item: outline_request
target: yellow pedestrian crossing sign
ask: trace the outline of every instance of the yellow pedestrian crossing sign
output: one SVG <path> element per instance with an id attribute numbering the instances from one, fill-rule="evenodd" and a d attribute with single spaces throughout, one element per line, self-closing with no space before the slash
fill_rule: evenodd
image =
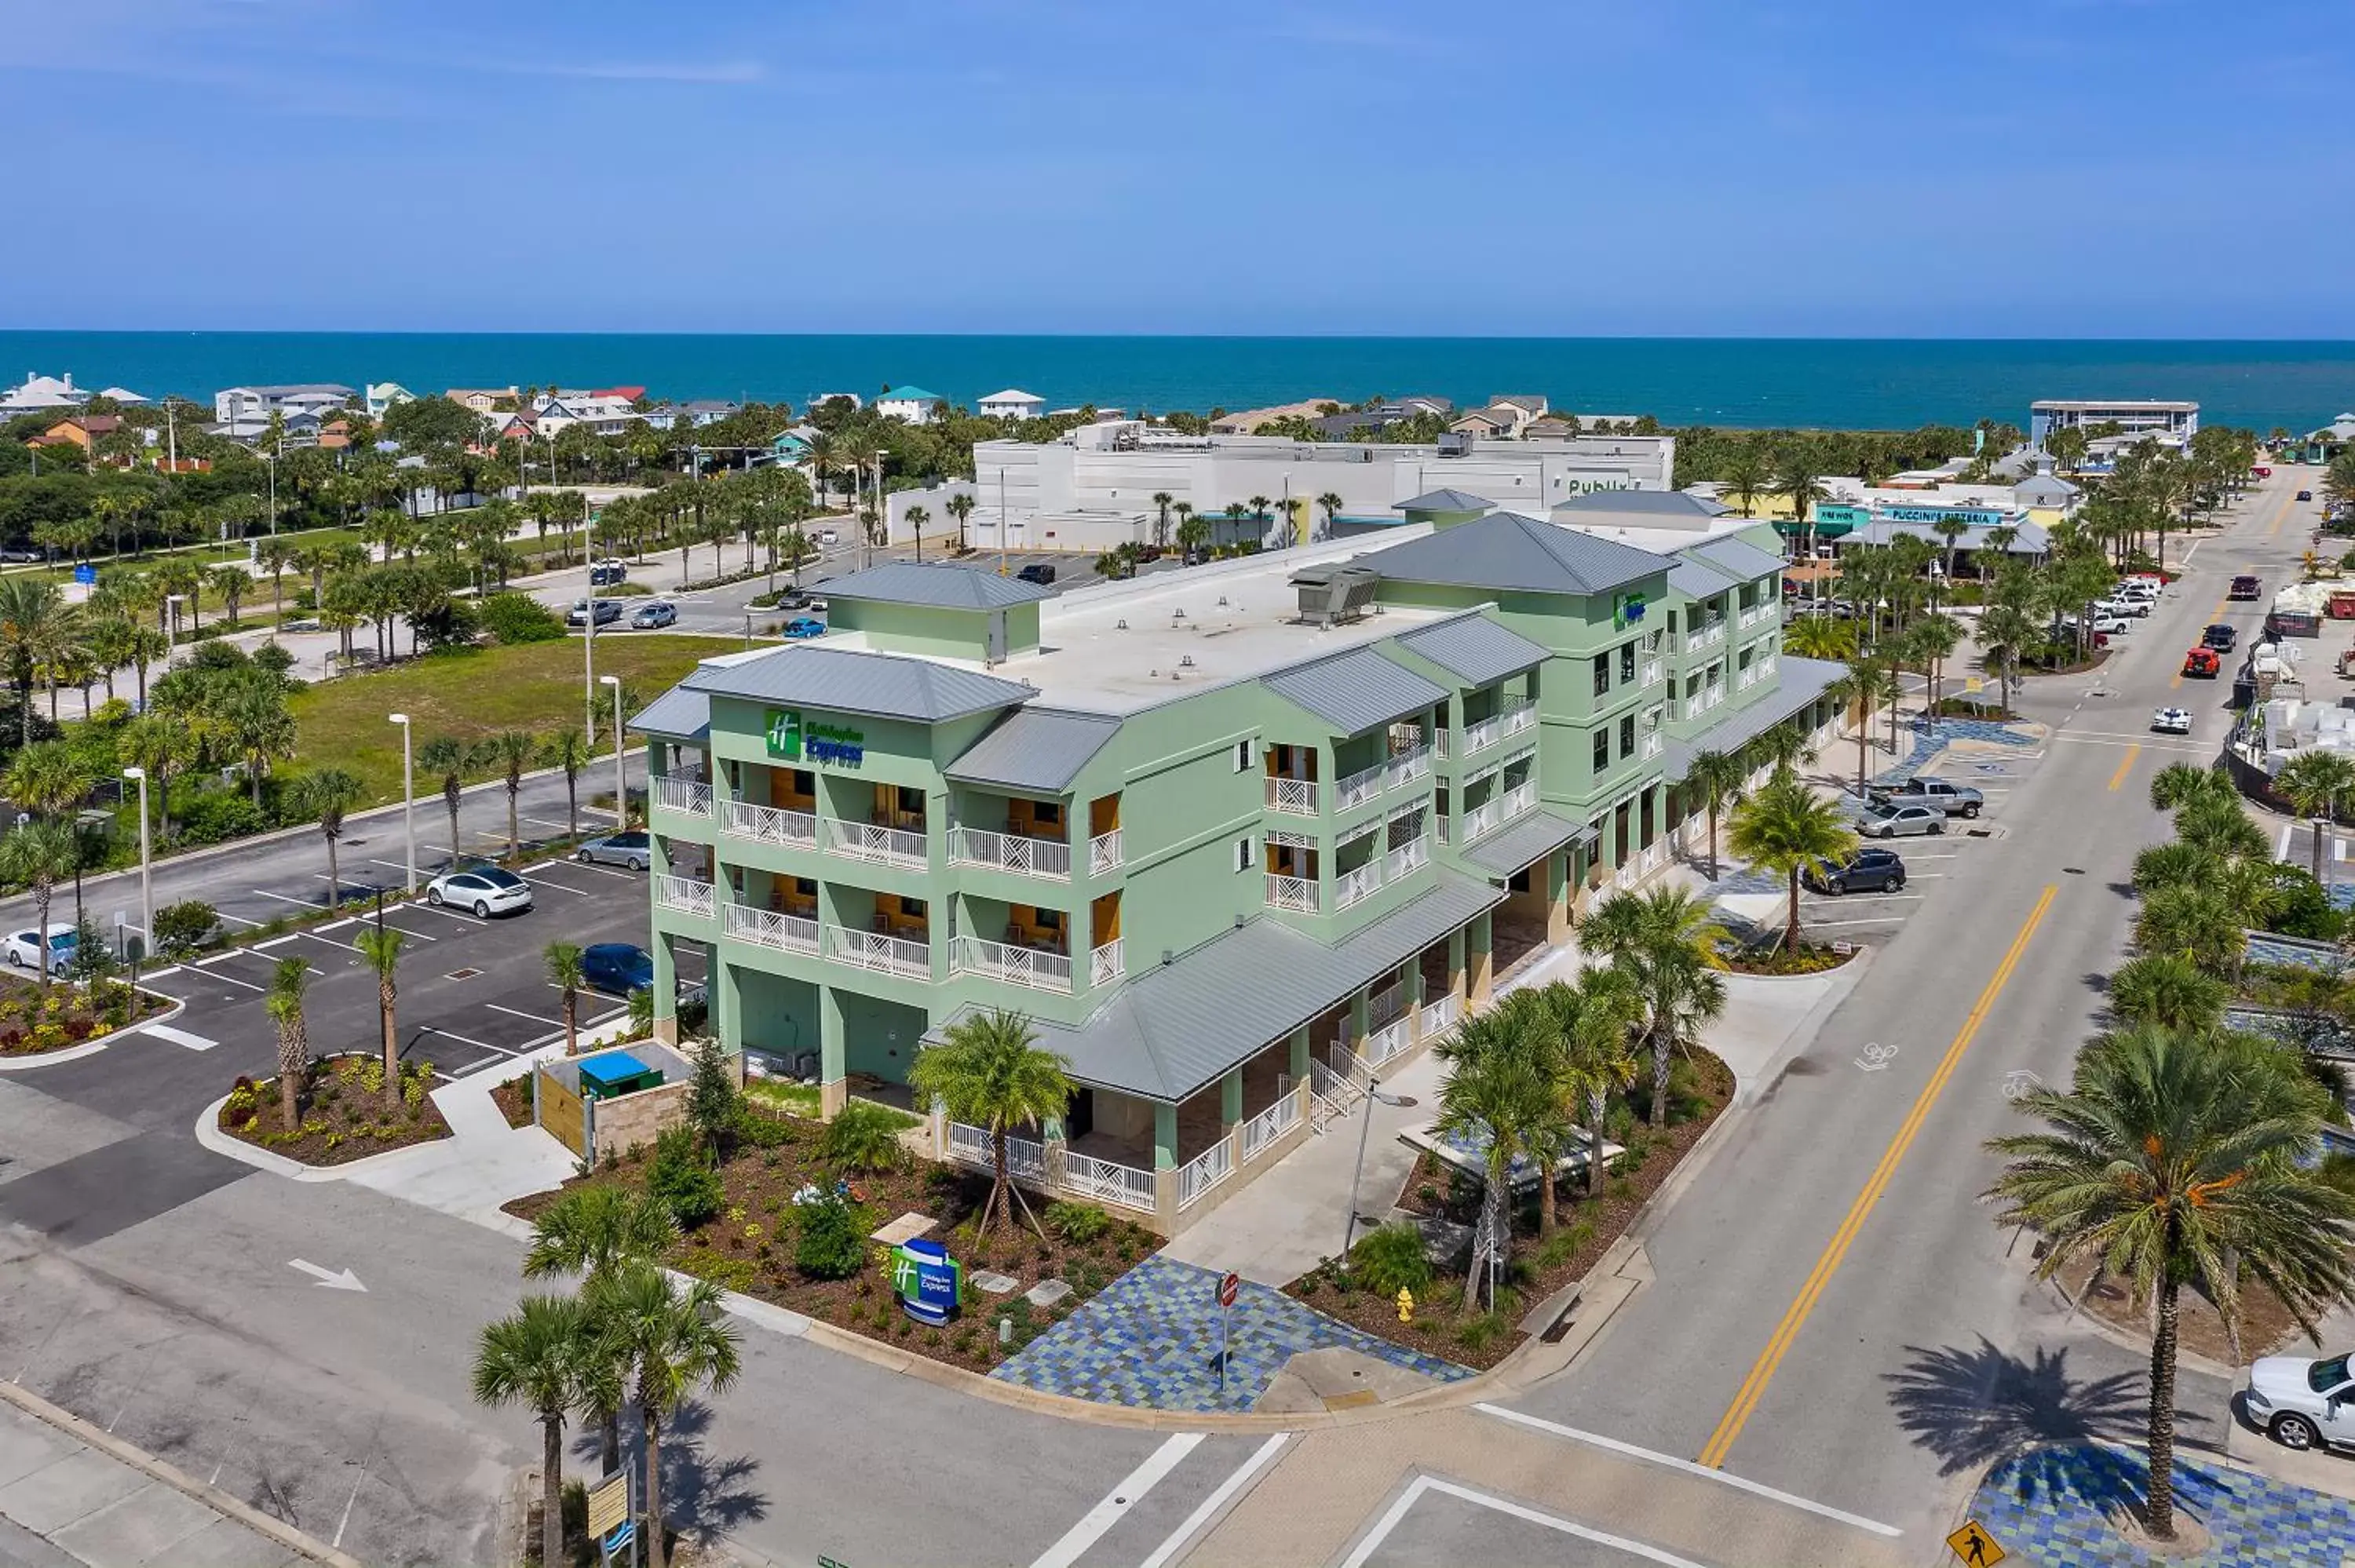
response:
<path id="1" fill-rule="evenodd" d="M 1990 1568 L 2005 1560 L 2009 1553 L 1977 1520 L 1970 1520 L 1963 1527 L 1948 1536 L 1945 1541 L 1959 1561 L 1968 1568 Z"/>

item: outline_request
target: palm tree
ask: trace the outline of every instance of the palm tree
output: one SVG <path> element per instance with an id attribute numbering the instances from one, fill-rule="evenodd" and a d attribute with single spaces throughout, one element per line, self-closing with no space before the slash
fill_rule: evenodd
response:
<path id="1" fill-rule="evenodd" d="M 2126 1024 L 2153 1024 L 2175 1030 L 2211 1031 L 2220 1025 L 2232 991 L 2230 986 L 2178 954 L 2156 953 L 2142 955 L 2123 964 L 2109 977 L 2108 992 L 2111 1011 Z"/>
<path id="2" fill-rule="evenodd" d="M 1334 523 L 1339 512 L 1346 503 L 1343 497 L 1336 492 L 1327 491 L 1316 497 L 1316 506 L 1324 513 L 1327 537 L 1331 537 Z"/>
<path id="3" fill-rule="evenodd" d="M 428 773 L 438 775 L 451 829 L 451 864 L 457 864 L 462 852 L 459 821 L 464 771 L 475 764 L 473 751 L 463 740 L 445 736 L 433 738 L 419 750 L 417 761 Z"/>
<path id="4" fill-rule="evenodd" d="M 2228 978 L 2237 975 L 2246 951 L 2246 937 L 2236 909 L 2213 887 L 2201 884 L 2158 887 L 2143 899 L 2134 925 L 2134 940 L 2140 953 L 2178 956 L 2209 974 Z"/>
<path id="5" fill-rule="evenodd" d="M 902 516 L 910 527 L 915 543 L 915 558 L 921 562 L 923 526 L 931 521 L 930 512 L 920 504 L 910 506 Z"/>
<path id="6" fill-rule="evenodd" d="M 356 934 L 354 945 L 378 980 L 379 1002 L 385 1105 L 389 1113 L 400 1105 L 400 1058 L 396 1016 L 397 990 L 396 972 L 406 934 L 400 927 L 385 926 L 380 923 Z"/>
<path id="7" fill-rule="evenodd" d="M 594 758 L 582 733 L 578 727 L 566 727 L 549 738 L 541 747 L 540 759 L 545 765 L 561 768 L 565 777 L 568 799 L 568 836 L 578 836 L 577 782 L 579 774 Z"/>
<path id="8" fill-rule="evenodd" d="M 46 947 L 49 927 L 49 914 L 58 881 L 78 870 L 80 857 L 75 835 L 62 823 L 38 821 L 17 827 L 0 838 L 0 879 L 27 887 L 33 901 L 38 940 Z M 49 964 L 43 962 L 37 969 L 37 987 L 45 998 L 50 977 Z"/>
<path id="9" fill-rule="evenodd" d="M 1572 1107 L 1582 1112 L 1589 1142 L 1585 1183 L 1590 1197 L 1600 1191 L 1608 1098 L 1636 1082 L 1641 1065 L 1632 1045 L 1632 1033 L 1640 1022 L 1641 1005 L 1618 971 L 1603 967 L 1583 969 L 1574 981 L 1552 981 L 1536 992 L 1552 1015 L 1555 1032 L 1554 1080 Z M 1550 1181 L 1547 1182 L 1541 1229 L 1551 1230 Z"/>
<path id="10" fill-rule="evenodd" d="M 1689 800 L 1704 809 L 1709 821 L 1710 882 L 1721 880 L 1718 830 L 1720 810 L 1740 800 L 1748 771 L 1738 756 L 1715 750 L 1705 750 L 1695 754 L 1687 765 L 1684 785 Z"/>
<path id="11" fill-rule="evenodd" d="M 946 509 L 955 519 L 958 530 L 958 552 L 961 556 L 967 552 L 967 520 L 976 505 L 974 497 L 968 493 L 961 492 L 952 495 L 944 503 Z M 1156 501 L 1163 503 L 1160 535 L 1166 539 L 1167 528 L 1167 495 L 1157 495 Z"/>
<path id="12" fill-rule="evenodd" d="M 1759 498 L 1768 493 L 1772 477 L 1757 447 L 1747 442 L 1733 449 L 1718 469 L 1719 494 L 1743 517 L 1753 517 Z"/>
<path id="13" fill-rule="evenodd" d="M 1733 812 L 1731 835 L 1733 851 L 1743 859 L 1785 876 L 1788 894 L 1784 950 L 1796 954 L 1800 939 L 1799 909 L 1800 874 L 1806 866 L 1821 862 L 1840 863 L 1855 853 L 1859 840 L 1838 803 L 1821 798 L 1790 773 L 1779 771 Z"/>
<path id="14" fill-rule="evenodd" d="M 282 689 L 273 684 L 254 682 L 239 684 L 222 705 L 217 715 L 225 737 L 248 768 L 254 806 L 261 806 L 262 779 L 272 761 L 294 756 L 299 734 Z"/>
<path id="15" fill-rule="evenodd" d="M 234 630 L 238 625 L 242 597 L 251 586 L 251 577 L 241 566 L 230 564 L 215 567 L 206 574 L 205 582 L 224 603 L 229 626 Z"/>
<path id="16" fill-rule="evenodd" d="M 567 941 L 549 944 L 544 955 L 551 982 L 559 990 L 568 1057 L 578 1054 L 577 1027 L 579 996 L 585 982 L 582 947 Z"/>
<path id="17" fill-rule="evenodd" d="M 593 1303 L 595 1291 L 630 1266 L 660 1260 L 679 1239 L 672 1211 L 660 1199 L 612 1187 L 586 1187 L 567 1192 L 539 1216 L 522 1267 L 526 1278 L 579 1276 Z M 617 1379 L 596 1375 L 609 1364 L 602 1356 L 591 1356 L 582 1365 L 583 1404 L 601 1427 L 602 1473 L 612 1474 L 620 1465 L 618 1412 L 623 1400 Z"/>
<path id="18" fill-rule="evenodd" d="M 2324 880 L 2324 842 L 2341 801 L 2355 794 L 2355 760 L 2339 752 L 2316 748 L 2305 750 L 2291 758 L 2272 779 L 2272 789 L 2311 825 L 2311 872 L 2318 882 Z"/>
<path id="19" fill-rule="evenodd" d="M 291 1130 L 300 1126 L 300 1099 L 309 1060 L 304 1008 L 310 973 L 307 962 L 297 956 L 277 960 L 264 1000 L 264 1009 L 275 1026 L 278 1042 L 279 1083 L 282 1128 Z"/>
<path id="20" fill-rule="evenodd" d="M 55 582 L 24 573 L 0 577 L 0 662 L 5 662 L 19 705 L 20 745 L 31 744 L 32 693 L 37 670 L 53 662 L 75 639 L 79 612 L 65 602 Z"/>
<path id="21" fill-rule="evenodd" d="M 332 911 L 341 906 L 337 848 L 346 811 L 368 798 L 366 788 L 357 778 L 341 769 L 330 768 L 303 777 L 294 794 L 300 814 L 317 818 L 326 848 L 329 887 L 326 907 Z"/>
<path id="22" fill-rule="evenodd" d="M 2179 1292 L 2187 1285 L 2208 1298 L 2229 1327 L 2239 1323 L 2243 1275 L 2261 1280 L 2310 1336 L 2322 1311 L 2355 1298 L 2348 1249 L 2355 1243 L 2355 1199 L 2300 1165 L 2320 1139 L 2322 1096 L 2269 1051 L 2222 1048 L 2213 1037 L 2144 1025 L 2099 1042 L 2081 1054 L 2070 1090 L 2037 1089 L 2020 1102 L 2048 1130 L 1989 1140 L 2009 1164 L 1987 1195 L 2002 1205 L 1998 1224 L 2034 1230 L 2046 1244 L 2035 1269 L 2047 1280 L 2086 1257 L 2128 1282 L 2136 1303 L 2155 1305 L 2150 1358 L 2146 1523 L 2156 1539 L 2173 1540 L 2173 1460 Z"/>
<path id="23" fill-rule="evenodd" d="M 74 813 L 96 784 L 96 775 L 83 754 L 70 742 L 62 739 L 37 742 L 22 747 L 11 760 L 0 781 L 11 800 L 67 832 L 75 890 L 75 920 L 78 927 L 83 919 L 82 865 L 85 846 Z"/>
<path id="24" fill-rule="evenodd" d="M 1742 760 L 1749 768 L 1768 767 L 1776 775 L 1792 774 L 1798 764 L 1814 760 L 1815 754 L 1809 734 L 1795 723 L 1785 722 L 1772 726 L 1752 739 L 1743 750 Z"/>
<path id="25" fill-rule="evenodd" d="M 1913 624 L 1904 637 L 1915 661 L 1922 666 L 1928 687 L 1925 714 L 1934 715 L 1939 703 L 1941 676 L 1945 662 L 1951 657 L 1961 639 L 1961 626 L 1952 618 L 1942 613 L 1930 613 Z"/>
<path id="26" fill-rule="evenodd" d="M 1848 677 L 1859 715 L 1855 736 L 1858 749 L 1858 791 L 1861 800 L 1867 788 L 1868 755 L 1874 715 L 1883 702 L 1894 705 L 1900 692 L 1896 676 L 1891 666 L 1876 660 L 1853 663 Z"/>
<path id="27" fill-rule="evenodd" d="M 1790 502 L 1793 510 L 1792 522 L 1803 539 L 1805 557 L 1813 559 L 1816 520 L 1812 514 L 1815 504 L 1828 498 L 1828 494 L 1803 452 L 1796 450 L 1778 455 L 1767 493 Z"/>
<path id="28" fill-rule="evenodd" d="M 2150 798 L 2154 810 L 2176 810 L 2203 798 L 2216 798 L 2237 803 L 2237 791 L 2227 776 L 2216 769 L 2188 763 L 2172 763 L 2159 769 L 2150 784 Z"/>
<path id="29" fill-rule="evenodd" d="M 2218 797 L 2192 801 L 2176 813 L 2174 826 L 2178 838 L 2221 858 L 2265 859 L 2271 852 L 2267 835 L 2246 815 L 2236 800 Z"/>
<path id="30" fill-rule="evenodd" d="M 1822 615 L 1802 615 L 1785 629 L 1784 641 L 1785 651 L 1801 657 L 1834 661 L 1849 659 L 1856 654 L 1858 635 L 1855 622 Z"/>
<path id="31" fill-rule="evenodd" d="M 1017 1201 L 1037 1228 L 1038 1221 L 1009 1179 L 1007 1147 L 1008 1129 L 1063 1117 L 1075 1092 L 1064 1057 L 1037 1046 L 1028 1017 L 999 1009 L 967 1016 L 948 1026 L 943 1044 L 919 1052 L 907 1076 L 920 1104 L 942 1103 L 952 1118 L 989 1131 L 995 1178 L 975 1234 L 980 1240 L 1001 1215 L 1010 1229 Z"/>
<path id="32" fill-rule="evenodd" d="M 523 776 L 538 753 L 538 744 L 529 732 L 509 729 L 496 733 L 482 743 L 481 758 L 500 770 L 506 785 L 508 822 L 508 856 L 519 857 L 520 848 L 518 800 Z"/>
<path id="33" fill-rule="evenodd" d="M 1535 1155 L 1550 1187 L 1550 1150 L 1560 1129 L 1560 1097 L 1543 1039 L 1531 1033 L 1529 1005 L 1508 996 L 1506 1005 L 1469 1017 L 1438 1050 L 1449 1071 L 1440 1093 L 1439 1132 L 1487 1144 L 1483 1215 L 1474 1238 L 1465 1295 L 1467 1307 L 1476 1299 L 1484 1260 L 1489 1264 L 1491 1309 L 1497 1298 L 1493 1281 L 1508 1269 L 1510 1251 L 1510 1192 L 1512 1165 L 1522 1154 Z"/>
<path id="34" fill-rule="evenodd" d="M 541 1563 L 551 1567 L 564 1561 L 562 1507 L 562 1455 L 565 1417 L 579 1400 L 582 1353 L 591 1336 L 591 1317 L 582 1301 L 568 1297 L 531 1296 L 522 1298 L 516 1314 L 486 1325 L 481 1332 L 473 1373 L 474 1398 L 486 1406 L 522 1405 L 531 1410 L 543 1427 Z"/>
<path id="35" fill-rule="evenodd" d="M 1656 1127 L 1665 1124 L 1671 1052 L 1695 1040 L 1700 1029 L 1723 1013 L 1727 997 L 1715 950 L 1721 934 L 1708 905 L 1683 888 L 1663 887 L 1642 893 L 1625 892 L 1605 901 L 1586 918 L 1583 945 L 1605 957 L 1629 985 L 1643 1012 L 1643 1033 L 1652 1054 L 1652 1095 L 1649 1120 Z"/>
<path id="36" fill-rule="evenodd" d="M 726 1393 L 739 1375 L 740 1359 L 735 1330 L 728 1324 L 717 1286 L 699 1279 L 682 1289 L 664 1271 L 648 1264 L 636 1264 L 591 1292 L 591 1307 L 602 1331 L 632 1369 L 641 1424 L 645 1470 L 645 1530 L 652 1568 L 666 1568 L 666 1557 L 661 1489 L 660 1444 L 663 1423 L 685 1398 L 706 1387 L 715 1393 Z"/>

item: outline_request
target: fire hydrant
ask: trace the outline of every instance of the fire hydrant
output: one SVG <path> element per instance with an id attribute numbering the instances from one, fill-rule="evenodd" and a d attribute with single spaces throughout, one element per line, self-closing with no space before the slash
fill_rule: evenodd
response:
<path id="1" fill-rule="evenodd" d="M 1412 1324 L 1414 1307 L 1414 1299 L 1410 1290 L 1402 1287 L 1399 1291 L 1396 1298 L 1399 1321 L 1402 1324 Z"/>

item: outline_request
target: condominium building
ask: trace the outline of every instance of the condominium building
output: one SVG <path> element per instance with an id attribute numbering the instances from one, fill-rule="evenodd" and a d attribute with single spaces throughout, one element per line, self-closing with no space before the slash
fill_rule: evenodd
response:
<path id="1" fill-rule="evenodd" d="M 1563 941 L 1581 901 L 1664 869 L 1685 809 L 1678 785 L 1695 749 L 1736 747 L 1774 724 L 1823 725 L 1833 666 L 1781 654 L 1780 557 L 1771 526 L 1722 516 L 1687 496 L 1680 509 L 1461 514 L 1402 524 L 1376 549 L 1348 540 L 1050 596 L 1022 582 L 955 566 L 887 565 L 827 584 L 833 631 L 813 643 L 713 657 L 633 721 L 649 740 L 655 997 L 667 1032 L 680 942 L 708 949 L 712 1027 L 722 1042 L 819 1080 L 827 1115 L 856 1095 L 906 1104 L 909 1064 L 961 1017 L 994 1007 L 1021 1012 L 1080 1086 L 1067 1110 L 1013 1144 L 1026 1180 L 1118 1206 L 1170 1234 L 1270 1164 L 1383 1065 L 1428 1044 L 1488 1000 L 1498 978 Z M 986 1159 L 984 1134 L 932 1118 L 944 1157 Z"/>
<path id="2" fill-rule="evenodd" d="M 2039 399 L 2031 404 L 2030 442 L 2040 445 L 2054 429 L 2116 424 L 2128 435 L 2156 435 L 2173 439 L 2176 443 L 2187 442 L 2198 428 L 2199 404 L 2195 401 L 2168 400 Z"/>
<path id="3" fill-rule="evenodd" d="M 325 418 L 351 404 L 356 397 L 355 389 L 341 384 L 287 384 L 228 387 L 215 392 L 215 420 L 225 425 L 242 426 L 264 422 L 272 412 L 287 414 L 304 413 Z"/>

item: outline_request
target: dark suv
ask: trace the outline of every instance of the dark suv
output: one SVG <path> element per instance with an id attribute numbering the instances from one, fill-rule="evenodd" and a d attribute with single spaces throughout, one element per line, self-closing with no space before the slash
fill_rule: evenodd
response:
<path id="1" fill-rule="evenodd" d="M 1803 869 L 1802 880 L 1809 889 L 1836 895 L 1850 892 L 1898 892 L 1905 886 L 1906 872 L 1902 859 L 1891 850 L 1866 847 L 1840 864 L 1820 860 Z"/>
<path id="2" fill-rule="evenodd" d="M 2205 627 L 2202 635 L 2202 645 L 2220 653 L 2232 652 L 2236 644 L 2237 629 L 2227 623 L 2215 623 Z"/>
<path id="3" fill-rule="evenodd" d="M 1041 563 L 1035 563 L 1020 568 L 1017 575 L 1018 580 L 1040 586 L 1051 585 L 1056 579 L 1058 574 L 1054 566 Z"/>
<path id="4" fill-rule="evenodd" d="M 2236 601 L 2254 601 L 2261 599 L 2263 591 L 2262 581 L 2257 576 L 2243 574 L 2235 576 L 2229 586 L 2228 599 Z"/>

